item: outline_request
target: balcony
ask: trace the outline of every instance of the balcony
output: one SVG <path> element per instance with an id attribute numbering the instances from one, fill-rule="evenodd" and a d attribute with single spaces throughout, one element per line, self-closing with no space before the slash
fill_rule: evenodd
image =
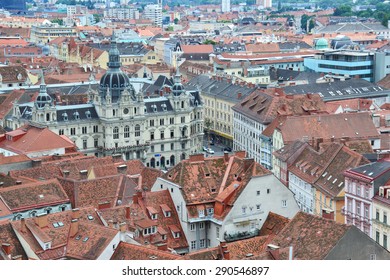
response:
<path id="1" fill-rule="evenodd" d="M 230 242 L 239 240 L 244 239 L 250 238 L 251 237 L 258 236 L 259 232 L 259 229 L 253 229 L 255 230 L 232 233 L 229 234 L 225 232 L 224 237 L 225 241 Z"/>

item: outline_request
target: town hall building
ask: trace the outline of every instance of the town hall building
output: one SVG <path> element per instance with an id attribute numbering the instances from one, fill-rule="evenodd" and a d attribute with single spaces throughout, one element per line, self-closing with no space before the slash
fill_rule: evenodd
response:
<path id="1" fill-rule="evenodd" d="M 121 154 L 124 159 L 140 159 L 149 167 L 163 168 L 173 166 L 183 159 L 188 158 L 190 154 L 197 153 L 201 150 L 203 135 L 203 104 L 200 95 L 197 91 L 186 91 L 181 82 L 181 75 L 177 70 L 172 87 L 156 94 L 145 94 L 141 91 L 136 91 L 129 78 L 121 69 L 120 55 L 114 33 L 112 37 L 107 72 L 102 76 L 98 90 L 88 88 L 88 97 L 89 101 L 85 104 L 71 105 L 57 105 L 47 91 L 46 84 L 42 75 L 39 94 L 33 102 L 14 104 L 12 115 L 13 127 L 19 127 L 27 123 L 38 126 L 45 126 L 60 135 L 66 135 L 75 143 L 80 151 L 88 155 L 105 156 L 116 154 Z"/>

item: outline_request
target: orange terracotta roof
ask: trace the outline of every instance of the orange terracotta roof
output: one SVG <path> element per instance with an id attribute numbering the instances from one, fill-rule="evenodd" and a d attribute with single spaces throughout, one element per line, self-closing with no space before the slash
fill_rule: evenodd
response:
<path id="1" fill-rule="evenodd" d="M 183 53 L 187 54 L 194 53 L 198 53 L 211 54 L 213 51 L 213 46 L 211 45 L 183 45 L 181 46 Z"/>
<path id="2" fill-rule="evenodd" d="M 131 244 L 123 242 L 120 242 L 113 255 L 110 260 L 178 260 L 183 258 L 182 256 L 164 251 L 159 250 L 142 246 Z"/>

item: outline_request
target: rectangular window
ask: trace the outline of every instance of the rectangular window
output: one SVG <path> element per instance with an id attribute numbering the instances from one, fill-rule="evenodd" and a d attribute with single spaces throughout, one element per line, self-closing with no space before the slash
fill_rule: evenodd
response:
<path id="1" fill-rule="evenodd" d="M 204 217 L 204 210 L 198 210 L 199 217 Z"/>
<path id="2" fill-rule="evenodd" d="M 98 146 L 98 139 L 94 139 L 94 147 L 97 148 Z"/>
<path id="3" fill-rule="evenodd" d="M 257 211 L 260 211 L 261 209 L 261 204 L 257 204 L 256 207 Z"/>
<path id="4" fill-rule="evenodd" d="M 205 248 L 205 239 L 201 239 L 200 242 L 200 248 Z"/>
<path id="5" fill-rule="evenodd" d="M 174 124 L 174 118 L 172 116 L 170 119 L 170 123 L 171 125 Z"/>
<path id="6" fill-rule="evenodd" d="M 268 189 L 267 190 L 267 194 L 270 194 L 270 191 L 272 190 Z"/>
<path id="7" fill-rule="evenodd" d="M 161 151 L 164 151 L 164 144 L 161 144 Z"/>
<path id="8" fill-rule="evenodd" d="M 150 120 L 150 126 L 153 127 L 154 125 L 154 120 Z"/>
<path id="9" fill-rule="evenodd" d="M 87 140 L 83 140 L 83 149 L 87 149 Z"/>
<path id="10" fill-rule="evenodd" d="M 217 225 L 216 230 L 216 237 L 219 238 L 220 236 L 220 229 Z"/>
<path id="11" fill-rule="evenodd" d="M 283 208 L 287 207 L 287 200 L 282 200 L 282 206 Z"/>
<path id="12" fill-rule="evenodd" d="M 260 196 L 260 191 L 257 191 L 256 194 L 258 196 Z"/>
<path id="13" fill-rule="evenodd" d="M 244 206 L 242 208 L 242 214 L 246 214 L 246 208 L 248 207 Z"/>
<path id="14" fill-rule="evenodd" d="M 173 152 L 174 148 L 174 143 L 171 143 L 170 146 L 170 147 Z"/>
<path id="15" fill-rule="evenodd" d="M 199 225 L 200 230 L 201 229 L 204 229 L 205 225 L 204 222 L 201 222 Z"/>
<path id="16" fill-rule="evenodd" d="M 383 237 L 383 245 L 382 245 L 386 250 L 387 248 L 387 235 L 384 234 Z"/>
<path id="17" fill-rule="evenodd" d="M 379 243 L 380 241 L 380 232 L 376 231 L 376 242 Z"/>
<path id="18" fill-rule="evenodd" d="M 94 126 L 93 127 L 93 131 L 94 133 L 98 133 L 98 126 L 96 125 Z"/>
<path id="19" fill-rule="evenodd" d="M 386 224 L 387 224 L 387 212 L 384 212 L 383 215 L 383 223 Z"/>
<path id="20" fill-rule="evenodd" d="M 164 125 L 164 119 L 160 119 L 160 125 Z"/>
<path id="21" fill-rule="evenodd" d="M 87 127 L 82 127 L 82 132 L 83 134 L 87 134 Z"/>
<path id="22" fill-rule="evenodd" d="M 185 117 L 181 117 L 181 123 L 185 123 Z"/>
<path id="23" fill-rule="evenodd" d="M 151 148 L 151 152 L 154 152 L 154 146 L 152 144 Z"/>
<path id="24" fill-rule="evenodd" d="M 196 249 L 196 241 L 191 241 L 191 248 L 192 250 Z"/>
<path id="25" fill-rule="evenodd" d="M 59 135 L 64 135 L 64 129 L 60 129 L 59 131 Z"/>
<path id="26" fill-rule="evenodd" d="M 160 139 L 164 139 L 164 131 L 161 131 L 160 134 Z"/>
<path id="27" fill-rule="evenodd" d="M 150 140 L 154 140 L 154 132 L 150 132 Z"/>
<path id="28" fill-rule="evenodd" d="M 380 214 L 378 208 L 376 211 L 376 220 L 379 221 L 380 219 Z"/>
<path id="29" fill-rule="evenodd" d="M 174 138 L 174 130 L 170 130 L 170 137 L 173 138 Z"/>
<path id="30" fill-rule="evenodd" d="M 194 222 L 193 224 L 190 224 L 190 231 L 195 231 L 196 226 L 195 226 Z"/>

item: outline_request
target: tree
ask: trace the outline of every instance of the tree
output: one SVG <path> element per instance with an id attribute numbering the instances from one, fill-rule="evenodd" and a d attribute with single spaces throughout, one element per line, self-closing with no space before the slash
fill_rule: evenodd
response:
<path id="1" fill-rule="evenodd" d="M 179 21 L 179 19 L 177 18 L 174 19 L 174 24 L 177 25 Z"/>
<path id="2" fill-rule="evenodd" d="M 306 31 L 309 32 L 315 27 L 315 23 L 313 17 L 309 16 L 305 14 L 301 16 L 301 29 Z M 309 24 L 308 29 L 307 31 L 307 26 L 309 20 Z"/>
<path id="3" fill-rule="evenodd" d="M 339 6 L 335 9 L 335 10 L 333 15 L 336 16 L 352 16 L 352 10 L 351 6 L 347 5 L 341 5 Z"/>
<path id="4" fill-rule="evenodd" d="M 52 23 L 56 23 L 60 25 L 63 25 L 63 19 L 56 18 L 56 19 L 51 20 Z"/>

